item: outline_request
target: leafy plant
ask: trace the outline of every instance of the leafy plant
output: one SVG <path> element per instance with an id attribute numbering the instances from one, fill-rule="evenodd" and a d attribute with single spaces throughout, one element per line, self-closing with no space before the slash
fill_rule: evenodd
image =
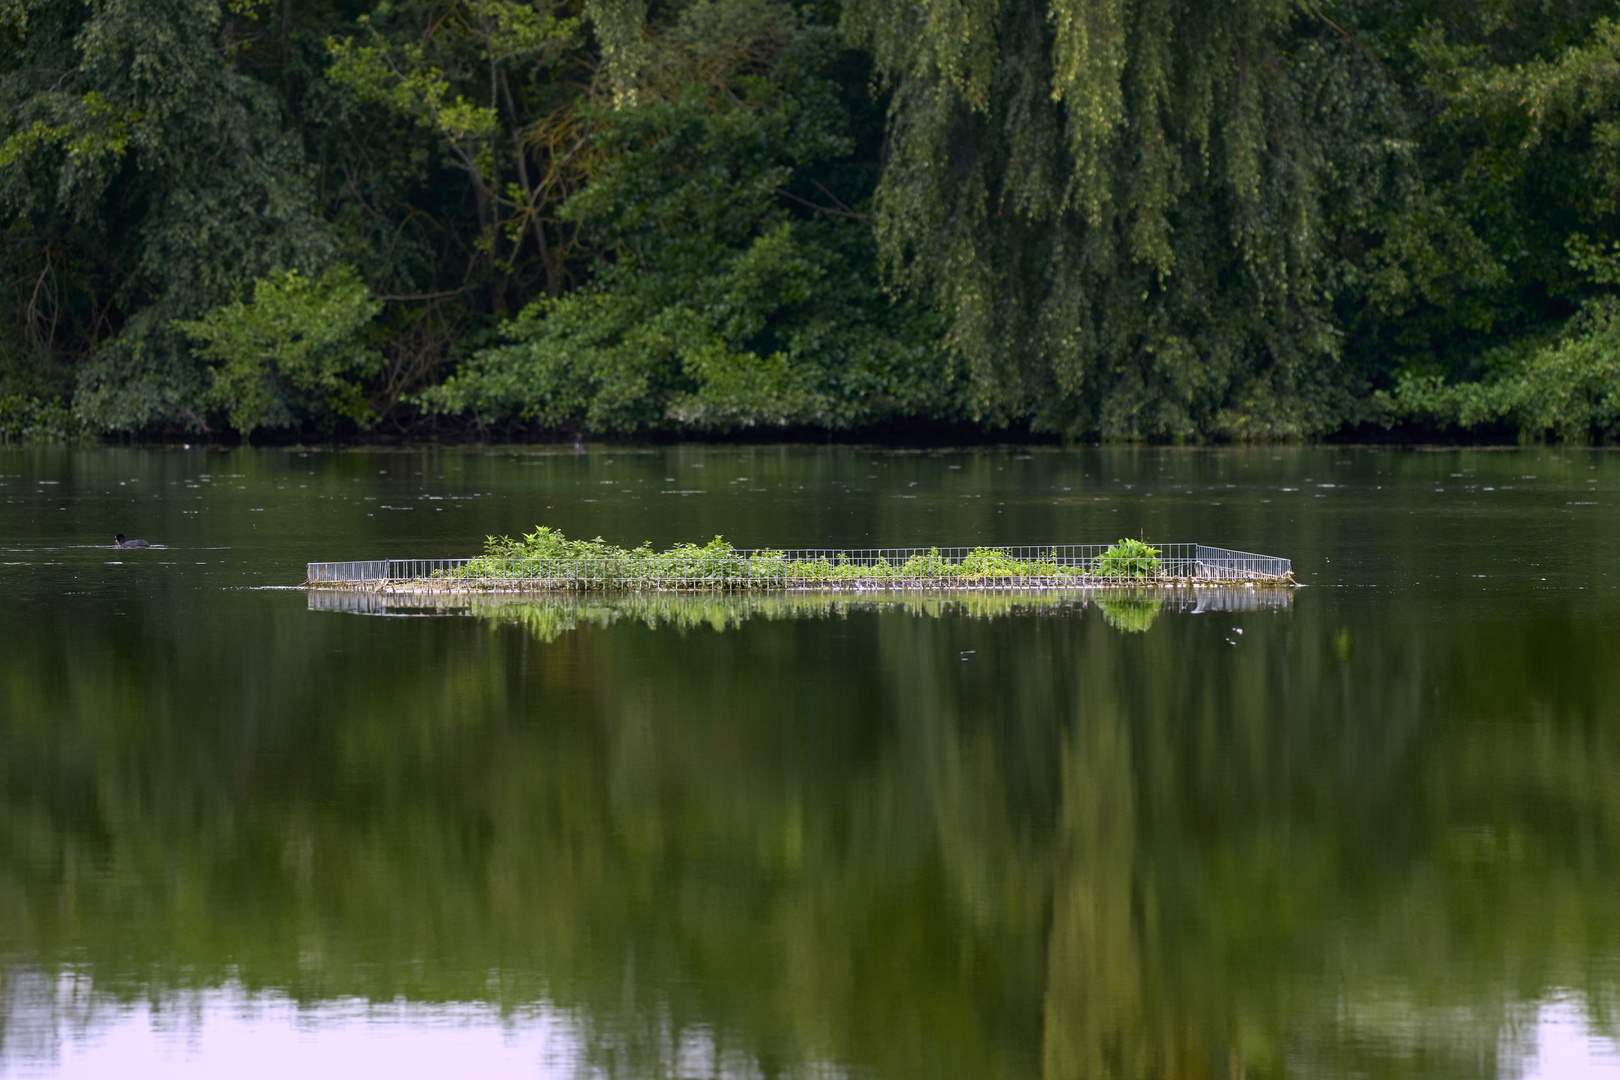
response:
<path id="1" fill-rule="evenodd" d="M 684 542 L 657 553 L 646 542 L 632 550 L 608 543 L 600 537 L 589 540 L 570 540 L 558 530 L 542 526 L 518 539 L 492 536 L 486 539 L 485 555 L 454 571 L 454 576 L 469 578 L 510 578 L 565 579 L 569 582 L 600 587 L 626 586 L 645 581 L 728 580 L 759 576 L 754 562 L 744 557 L 719 535 L 702 546 Z"/>
<path id="2" fill-rule="evenodd" d="M 1492 353 L 1493 375 L 1485 381 L 1449 383 L 1437 375 L 1412 375 L 1399 380 L 1393 399 L 1396 415 L 1436 420 L 1466 428 L 1503 423 L 1517 428 L 1522 441 L 1540 441 L 1550 433 L 1561 440 L 1584 444 L 1593 434 L 1611 439 L 1620 437 L 1620 304 L 1613 296 L 1591 299 L 1556 338 L 1541 342 L 1529 339 Z"/>
<path id="3" fill-rule="evenodd" d="M 1161 569 L 1160 550 L 1139 540 L 1126 538 L 1109 547 L 1093 561 L 1093 571 L 1097 576 L 1112 579 L 1140 579 L 1158 576 Z"/>
<path id="4" fill-rule="evenodd" d="M 65 441 L 78 434 L 79 425 L 69 409 L 61 401 L 12 393 L 0 393 L 0 444 L 16 441 Z"/>
<path id="5" fill-rule="evenodd" d="M 345 417 L 367 427 L 374 415 L 355 378 L 378 371 L 382 356 L 364 344 L 359 332 L 382 308 L 353 267 L 339 266 L 311 280 L 294 270 L 257 280 L 251 301 L 238 301 L 215 309 L 201 320 L 176 322 L 175 326 L 197 341 L 196 354 L 214 365 L 212 383 L 204 401 L 228 411 L 231 425 L 246 438 L 257 428 L 296 424 L 300 413 L 314 412 L 322 418 Z"/>
<path id="6" fill-rule="evenodd" d="M 840 51 L 830 28 L 809 26 L 785 5 L 739 2 L 690 5 L 664 31 L 647 39 L 639 27 L 628 37 L 645 45 L 641 68 L 623 72 L 613 108 L 587 110 L 600 167 L 558 214 L 596 245 L 586 284 L 564 295 L 540 296 L 500 329 L 506 343 L 475 352 L 452 378 L 419 398 L 432 410 L 488 416 L 515 415 L 549 426 L 615 432 L 684 427 L 705 430 L 806 423 L 836 429 L 896 415 L 950 415 L 955 401 L 952 375 L 937 346 L 937 325 L 918 304 L 891 298 L 880 286 L 874 241 L 859 187 L 833 166 L 852 151 L 849 116 L 831 74 Z M 822 177 L 844 194 L 829 195 Z"/>
<path id="7" fill-rule="evenodd" d="M 1073 580 L 1083 576 L 1077 568 L 1064 567 L 1052 558 L 1018 559 L 1005 549 L 984 547 L 971 549 L 957 562 L 933 548 L 896 564 L 883 557 L 870 562 L 859 561 L 846 551 L 804 559 L 790 558 L 786 553 L 767 549 L 744 553 L 718 535 L 703 546 L 685 543 L 657 552 L 648 544 L 626 549 L 600 539 L 570 540 L 559 531 L 543 526 L 518 538 L 488 536 L 484 554 L 449 573 L 463 579 L 523 579 L 553 582 L 571 587 L 628 587 L 636 585 L 674 585 L 699 582 L 741 587 L 798 584 L 861 583 L 879 585 L 909 582 L 972 583 Z"/>
<path id="8" fill-rule="evenodd" d="M 468 252 L 492 281 L 513 278 L 526 261 L 538 259 L 547 295 L 562 291 L 573 230 L 558 230 L 556 206 L 583 177 L 582 155 L 571 151 L 555 152 L 560 144 L 581 144 L 575 94 L 561 92 L 562 77 L 584 41 L 578 17 L 560 17 L 550 4 L 505 0 L 454 0 L 414 27 L 407 11 L 393 12 L 386 3 L 356 21 L 357 35 L 330 38 L 326 44 L 332 61 L 325 74 L 332 85 L 351 92 L 355 101 L 408 121 L 435 138 L 448 163 L 461 172 L 473 192 L 477 232 Z"/>

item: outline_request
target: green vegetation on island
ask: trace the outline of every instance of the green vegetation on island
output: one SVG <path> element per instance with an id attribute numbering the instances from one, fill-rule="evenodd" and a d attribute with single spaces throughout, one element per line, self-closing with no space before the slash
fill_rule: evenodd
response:
<path id="1" fill-rule="evenodd" d="M 1092 570 L 1099 577 L 1113 579 L 1136 579 L 1158 577 L 1162 570 L 1160 549 L 1152 547 L 1140 540 L 1126 538 L 1109 547 L 1093 561 Z"/>
<path id="2" fill-rule="evenodd" d="M 489 536 L 483 556 L 443 572 L 441 578 L 468 582 L 512 580 L 549 581 L 574 587 L 601 589 L 699 585 L 726 588 L 766 588 L 786 586 L 856 584 L 871 586 L 929 584 L 964 586 L 1006 584 L 1082 584 L 1100 579 L 1157 577 L 1161 566 L 1155 549 L 1124 540 L 1097 557 L 1091 567 L 1060 561 L 1055 551 L 1033 558 L 1018 558 L 1002 547 L 974 547 L 953 558 L 936 547 L 892 559 L 883 554 L 854 550 L 807 554 L 765 549 L 741 551 L 718 535 L 705 544 L 680 543 L 658 552 L 647 543 L 632 549 L 610 544 L 602 539 L 570 540 L 557 530 L 541 526 L 519 538 Z M 1125 545 L 1137 545 L 1149 555 L 1120 556 Z"/>
<path id="3" fill-rule="evenodd" d="M 1620 438 L 1620 15 L 1612 0 L 1324 0 L 1323 4 L 996 0 L 945 9 L 887 0 L 792 5 L 774 0 L 316 0 L 296 5 L 257 0 L 6 0 L 0 9 L 0 439 L 236 434 L 246 438 L 637 436 L 868 427 L 922 421 L 1079 440 L 1296 438 L 1403 426 L 1408 433 L 1586 440 Z"/>
<path id="4" fill-rule="evenodd" d="M 569 540 L 560 530 L 541 526 L 521 537 L 487 536 L 483 555 L 467 559 L 309 563 L 309 587 L 385 591 L 505 591 L 513 587 L 549 590 L 767 589 L 829 586 L 868 588 L 933 586 L 1046 588 L 1164 584 L 1294 584 L 1290 560 L 1188 543 L 1171 545 L 1171 556 L 1140 540 L 1122 539 L 1112 545 L 1067 545 L 818 549 L 738 549 L 719 535 L 703 545 L 683 542 L 658 551 L 648 542 L 631 549 L 601 539 Z"/>

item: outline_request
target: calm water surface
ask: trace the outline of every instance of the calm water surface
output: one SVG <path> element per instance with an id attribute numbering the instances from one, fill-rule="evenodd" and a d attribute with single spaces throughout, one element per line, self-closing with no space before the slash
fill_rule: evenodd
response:
<path id="1" fill-rule="evenodd" d="M 1620 456 L 1602 451 L 1059 450 L 898 453 L 852 449 L 679 447 L 590 453 L 0 450 L 0 1074 L 22 1076 L 481 1076 L 989 1078 L 1620 1076 Z M 489 605 L 373 617 L 325 609 L 296 587 L 307 560 L 473 554 L 483 536 L 545 524 L 622 543 L 726 537 L 742 547 L 1194 540 L 1291 557 L 1303 585 L 1282 609 L 1198 611 L 1091 602 Z M 116 530 L 162 546 L 112 551 Z"/>

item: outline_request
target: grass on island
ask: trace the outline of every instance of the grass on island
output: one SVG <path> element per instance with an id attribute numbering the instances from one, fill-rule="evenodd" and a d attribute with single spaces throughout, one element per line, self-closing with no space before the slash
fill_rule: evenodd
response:
<path id="1" fill-rule="evenodd" d="M 565 579 L 574 587 L 622 588 L 690 583 L 736 588 L 849 583 L 878 585 L 917 582 L 968 584 L 991 582 L 1067 582 L 1148 580 L 1160 576 L 1164 568 L 1157 549 L 1137 540 L 1120 540 L 1086 566 L 1064 565 L 1051 558 L 1019 559 L 999 547 L 975 547 L 959 560 L 948 559 L 937 547 L 900 561 L 865 561 L 844 552 L 812 559 L 794 558 L 775 550 L 740 551 L 719 536 L 702 545 L 682 543 L 658 552 L 647 542 L 636 548 L 622 548 L 601 539 L 570 540 L 557 530 L 541 526 L 519 538 L 489 536 L 483 555 L 443 575 L 463 580 L 532 580 Z"/>

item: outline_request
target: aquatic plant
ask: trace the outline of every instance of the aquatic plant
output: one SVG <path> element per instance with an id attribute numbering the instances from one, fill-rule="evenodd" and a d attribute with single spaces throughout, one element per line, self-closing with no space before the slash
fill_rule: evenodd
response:
<path id="1" fill-rule="evenodd" d="M 705 544 L 681 543 L 656 551 L 649 542 L 627 549 L 598 537 L 577 541 L 543 525 L 520 537 L 488 536 L 483 554 L 469 559 L 391 559 L 307 564 L 310 587 L 362 588 L 385 592 L 419 588 L 456 591 L 762 589 L 895 589 L 938 588 L 972 590 L 1167 585 L 1182 581 L 1291 585 L 1289 560 L 1186 542 L 1153 547 L 1139 540 L 1122 540 L 1113 545 L 1055 545 L 1022 547 L 886 548 L 830 550 L 806 549 L 739 549 L 718 535 Z"/>
<path id="2" fill-rule="evenodd" d="M 1100 577 L 1113 579 L 1148 578 L 1157 576 L 1161 570 L 1160 550 L 1138 540 L 1125 538 L 1112 545 L 1093 561 L 1093 572 Z"/>
<path id="3" fill-rule="evenodd" d="M 472 578 L 542 578 L 565 577 L 571 581 L 607 586 L 626 585 L 645 580 L 720 581 L 769 577 L 777 566 L 767 551 L 748 557 L 718 535 L 706 544 L 679 543 L 664 551 L 653 551 L 649 542 L 629 549 L 608 543 L 599 536 L 590 540 L 569 540 L 561 531 L 542 526 L 518 539 L 492 536 L 486 538 L 484 555 L 450 572 L 450 576 Z"/>
<path id="4" fill-rule="evenodd" d="M 542 526 L 518 538 L 489 536 L 482 555 L 442 575 L 466 579 L 544 579 L 598 587 L 630 586 L 652 582 L 736 585 L 859 583 L 877 585 L 914 581 L 974 583 L 1046 581 L 1057 583 L 1083 580 L 1082 568 L 1062 565 L 1055 557 L 1020 559 L 1004 548 L 976 547 L 953 559 L 935 547 L 894 562 L 885 557 L 859 558 L 846 551 L 797 556 L 771 549 L 740 551 L 719 535 L 703 545 L 680 543 L 658 552 L 648 542 L 634 548 L 619 547 L 600 538 L 571 540 L 558 530 Z"/>

